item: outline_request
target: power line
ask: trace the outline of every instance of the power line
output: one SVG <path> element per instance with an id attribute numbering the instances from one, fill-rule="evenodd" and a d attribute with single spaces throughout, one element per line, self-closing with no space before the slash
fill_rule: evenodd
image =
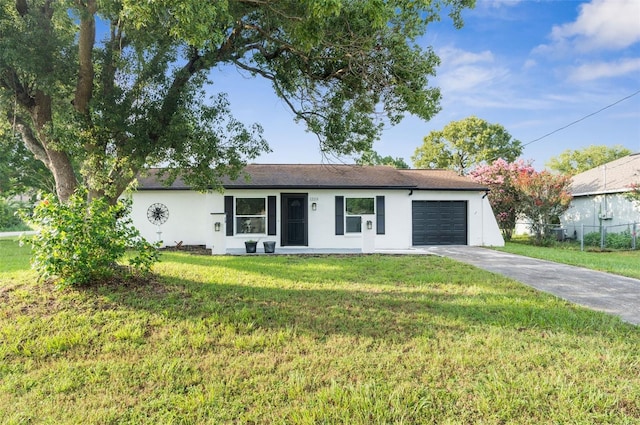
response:
<path id="1" fill-rule="evenodd" d="M 612 107 L 636 95 L 640 94 L 640 90 L 639 90 L 613 103 L 585 116 L 566 125 L 544 135 L 538 138 L 528 142 L 522 145 L 523 147 L 531 144 L 538 141 L 578 123 L 607 109 Z"/>

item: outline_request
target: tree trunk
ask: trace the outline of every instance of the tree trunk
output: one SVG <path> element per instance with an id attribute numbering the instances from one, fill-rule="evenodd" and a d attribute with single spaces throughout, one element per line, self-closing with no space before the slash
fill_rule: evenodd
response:
<path id="1" fill-rule="evenodd" d="M 80 28 L 78 42 L 78 51 L 79 63 L 78 78 L 74 101 L 74 107 L 80 114 L 87 118 L 89 114 L 89 103 L 92 97 L 94 73 L 92 53 L 95 40 L 95 20 L 94 15 L 97 10 L 96 0 L 88 0 L 85 6 L 84 2 L 78 1 L 77 3 L 80 8 L 81 12 Z"/>
<path id="2" fill-rule="evenodd" d="M 63 202 L 67 201 L 74 192 L 78 184 L 73 168 L 70 156 L 65 152 L 56 148 L 54 141 L 50 139 L 52 124 L 52 100 L 51 95 L 31 84 L 28 80 L 21 80 L 21 74 L 9 67 L 1 74 L 0 87 L 12 93 L 15 97 L 16 104 L 20 106 L 7 113 L 7 117 L 15 129 L 21 134 L 23 143 L 33 153 L 35 158 L 41 161 L 51 172 L 54 178 L 57 197 Z M 52 0 L 47 0 L 38 10 L 42 18 L 41 23 L 46 34 L 51 34 L 52 30 L 51 21 L 53 15 Z M 16 9 L 21 16 L 26 16 L 29 9 L 28 2 L 22 1 L 16 1 Z M 53 72 L 53 63 L 45 63 L 43 72 L 48 74 Z"/>
<path id="3" fill-rule="evenodd" d="M 66 152 L 57 150 L 52 147 L 46 129 L 52 124 L 52 119 L 51 98 L 40 90 L 34 95 L 35 105 L 31 110 L 31 115 L 34 126 L 38 135 L 39 142 L 46 154 L 48 162 L 42 161 L 52 173 L 56 184 L 56 194 L 61 202 L 66 202 L 73 193 L 77 187 L 77 180 L 73 170 L 71 159 Z"/>

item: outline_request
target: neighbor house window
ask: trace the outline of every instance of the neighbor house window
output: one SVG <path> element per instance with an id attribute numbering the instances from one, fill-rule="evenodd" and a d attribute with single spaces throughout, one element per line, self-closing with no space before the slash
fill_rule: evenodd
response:
<path id="1" fill-rule="evenodd" d="M 362 220 L 361 215 L 368 214 L 375 214 L 374 204 L 375 206 L 374 198 L 345 198 L 345 225 L 346 233 L 361 233 L 362 229 L 361 230 Z"/>
<path id="2" fill-rule="evenodd" d="M 265 198 L 236 198 L 235 211 L 235 226 L 237 234 L 262 234 L 266 233 L 266 205 Z"/>

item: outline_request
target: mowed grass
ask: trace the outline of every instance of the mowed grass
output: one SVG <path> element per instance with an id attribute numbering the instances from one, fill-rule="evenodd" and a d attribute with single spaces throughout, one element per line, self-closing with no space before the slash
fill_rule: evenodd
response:
<path id="1" fill-rule="evenodd" d="M 85 289 L 58 290 L 47 284 L 36 284 L 28 266 L 28 250 L 2 239 L 0 253 L 0 423 L 113 424 L 322 424 L 497 424 L 606 423 L 631 424 L 640 422 L 640 329 L 614 317 L 580 308 L 493 274 L 441 258 L 425 256 L 273 256 L 207 257 L 165 252 L 154 282 L 144 285 L 96 286 Z"/>
<path id="2" fill-rule="evenodd" d="M 593 251 L 580 251 L 580 246 L 575 244 L 565 243 L 559 243 L 550 247 L 535 246 L 525 242 L 507 242 L 504 247 L 494 248 L 498 250 L 520 255 L 562 263 L 616 274 L 634 278 L 640 279 L 640 250 L 630 251 L 613 251 L 609 252 Z"/>

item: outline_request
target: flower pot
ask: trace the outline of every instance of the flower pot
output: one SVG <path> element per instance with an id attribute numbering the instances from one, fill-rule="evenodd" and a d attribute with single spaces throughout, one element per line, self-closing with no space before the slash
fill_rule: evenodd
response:
<path id="1" fill-rule="evenodd" d="M 256 253 L 257 242 L 255 241 L 245 241 L 245 248 L 247 253 Z"/>
<path id="2" fill-rule="evenodd" d="M 274 241 L 264 241 L 263 244 L 265 253 L 274 253 L 275 251 L 275 246 L 276 242 Z"/>

